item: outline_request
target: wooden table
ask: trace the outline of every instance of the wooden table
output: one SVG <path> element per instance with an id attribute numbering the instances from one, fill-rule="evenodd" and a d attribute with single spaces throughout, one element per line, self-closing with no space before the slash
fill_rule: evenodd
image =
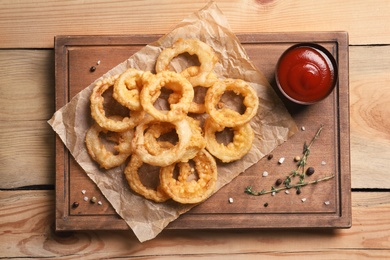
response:
<path id="1" fill-rule="evenodd" d="M 350 127 L 352 191 L 352 228 L 339 230 L 257 230 L 233 231 L 229 230 L 189 231 L 167 230 L 151 241 L 140 244 L 134 235 L 127 231 L 83 231 L 59 233 L 54 231 L 55 201 L 54 191 L 55 175 L 55 134 L 46 122 L 54 112 L 54 35 L 150 34 L 164 34 L 185 17 L 203 7 L 208 1 L 71 1 L 22 1 L 0 1 L 0 128 L 0 257 L 19 258 L 40 258 L 93 259 L 118 257 L 144 259 L 191 259 L 199 257 L 210 259 L 257 259 L 264 256 L 270 259 L 284 256 L 290 259 L 317 258 L 352 259 L 375 258 L 384 259 L 390 256 L 390 135 L 390 93 L 390 4 L 387 0 L 369 1 L 309 1 L 275 1 L 269 0 L 249 1 L 217 0 L 218 7 L 225 13 L 234 33 L 246 33 L 306 31 L 348 31 L 349 37 Z"/>

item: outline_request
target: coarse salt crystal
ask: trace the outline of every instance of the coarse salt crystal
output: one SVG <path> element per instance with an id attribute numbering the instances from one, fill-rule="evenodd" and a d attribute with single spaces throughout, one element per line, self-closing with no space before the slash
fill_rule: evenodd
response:
<path id="1" fill-rule="evenodd" d="M 85 196 L 84 199 L 84 201 L 88 201 L 89 198 Z"/>
<path id="2" fill-rule="evenodd" d="M 304 126 L 302 126 L 301 129 L 303 131 L 305 131 L 306 130 Z"/>
<path id="3" fill-rule="evenodd" d="M 270 174 L 266 171 L 264 171 L 262 175 L 264 177 L 266 177 Z"/>
<path id="4" fill-rule="evenodd" d="M 270 195 L 275 196 L 276 194 L 276 192 L 272 192 L 272 194 Z"/>
<path id="5" fill-rule="evenodd" d="M 82 190 L 81 192 L 82 194 L 86 194 L 86 190 Z"/>
<path id="6" fill-rule="evenodd" d="M 323 161 L 322 160 L 321 165 L 326 165 L 326 163 L 327 162 Z"/>
<path id="7" fill-rule="evenodd" d="M 285 158 L 283 157 L 279 159 L 278 162 L 280 164 L 282 164 L 284 162 Z"/>
<path id="8" fill-rule="evenodd" d="M 325 201 L 324 204 L 326 205 L 330 205 L 330 201 Z"/>
<path id="9" fill-rule="evenodd" d="M 102 202 L 100 201 L 97 202 L 98 205 L 102 205 Z"/>
<path id="10" fill-rule="evenodd" d="M 289 191 L 287 190 L 284 191 L 286 192 L 284 193 L 289 194 Z"/>
<path id="11" fill-rule="evenodd" d="M 101 62 L 99 59 L 97 62 L 97 64 L 98 66 Z"/>
<path id="12" fill-rule="evenodd" d="M 302 198 L 301 201 L 304 202 L 306 201 L 306 198 Z"/>
<path id="13" fill-rule="evenodd" d="M 228 202 L 229 200 L 229 203 L 233 203 L 234 202 L 233 198 L 229 198 Z"/>

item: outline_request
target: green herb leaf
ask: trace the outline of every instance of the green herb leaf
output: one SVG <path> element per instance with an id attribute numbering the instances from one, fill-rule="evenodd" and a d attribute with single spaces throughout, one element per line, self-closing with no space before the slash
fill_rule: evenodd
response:
<path id="1" fill-rule="evenodd" d="M 321 181 L 325 181 L 330 179 L 334 177 L 334 175 L 326 176 L 309 182 L 305 182 L 305 178 L 304 167 L 306 165 L 308 156 L 310 155 L 310 147 L 319 136 L 323 128 L 322 124 L 309 144 L 304 141 L 303 150 L 303 156 L 297 164 L 297 169 L 293 170 L 290 175 L 286 176 L 285 180 L 283 181 L 284 187 L 280 188 L 271 187 L 270 191 L 262 190 L 259 192 L 253 190 L 252 186 L 247 186 L 245 189 L 245 193 L 256 196 L 260 196 L 261 195 L 275 192 L 276 193 L 282 190 L 288 190 L 286 189 L 296 188 L 297 191 L 300 191 L 302 187 L 311 184 L 315 184 Z M 297 177 L 295 176 L 299 176 L 299 180 L 297 184 L 292 184 L 292 177 Z"/>

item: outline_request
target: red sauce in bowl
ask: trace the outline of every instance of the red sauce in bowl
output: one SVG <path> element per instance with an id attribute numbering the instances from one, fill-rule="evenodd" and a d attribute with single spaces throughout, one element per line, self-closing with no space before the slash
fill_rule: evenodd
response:
<path id="1" fill-rule="evenodd" d="M 335 86 L 337 78 L 337 65 L 332 55 L 325 49 L 323 47 L 316 44 L 306 43 L 302 43 L 293 46 L 286 50 L 279 59 L 276 70 L 276 81 L 279 88 L 284 95 L 293 102 L 306 105 L 315 103 L 324 99 L 330 94 Z"/>

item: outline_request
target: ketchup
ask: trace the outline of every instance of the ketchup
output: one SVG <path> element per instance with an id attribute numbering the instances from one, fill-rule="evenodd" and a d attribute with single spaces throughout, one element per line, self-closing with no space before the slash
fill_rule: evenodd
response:
<path id="1" fill-rule="evenodd" d="M 328 96 L 332 91 L 335 85 L 337 77 L 337 72 L 336 63 L 333 58 L 332 55 L 319 45 L 307 43 L 295 45 L 285 51 L 278 61 L 276 72 L 276 80 L 279 88 L 286 97 L 295 102 L 301 104 L 312 104 L 321 100 Z"/>

